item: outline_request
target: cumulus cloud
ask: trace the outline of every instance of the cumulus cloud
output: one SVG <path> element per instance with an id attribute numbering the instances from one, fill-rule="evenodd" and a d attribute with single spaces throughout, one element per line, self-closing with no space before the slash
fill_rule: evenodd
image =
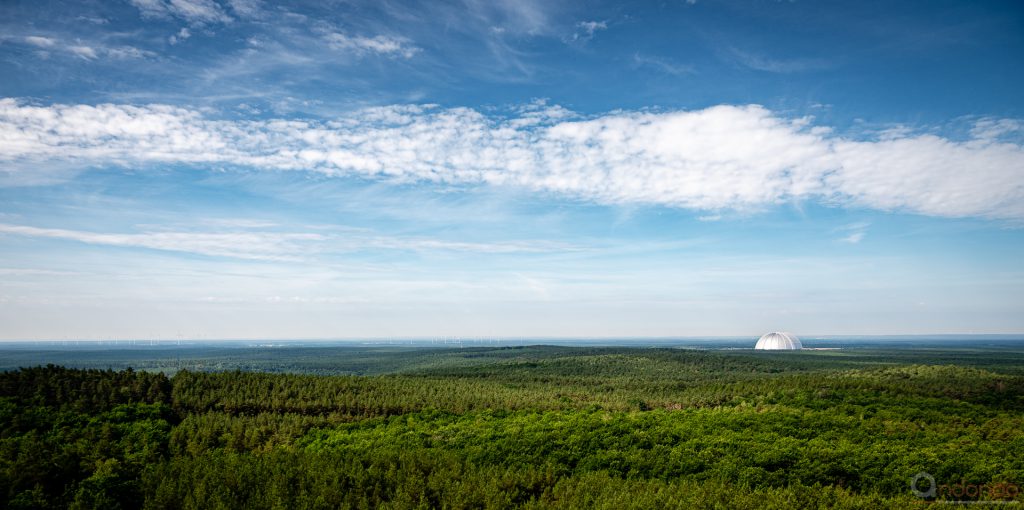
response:
<path id="1" fill-rule="evenodd" d="M 334 120 L 218 120 L 201 111 L 162 105 L 33 105 L 13 99 L 0 99 L 0 160 L 9 167 L 27 169 L 44 162 L 82 165 L 139 165 L 169 163 L 312 171 L 400 182 L 427 182 L 442 185 L 478 185 L 511 186 L 609 204 L 653 204 L 705 211 L 752 210 L 786 202 L 812 200 L 834 205 L 865 207 L 940 216 L 1024 219 L 1024 145 L 991 136 L 971 136 L 961 141 L 908 130 L 876 137 L 844 137 L 805 118 L 789 118 L 759 106 L 717 106 L 695 111 L 619 111 L 587 118 L 556 106 L 533 104 L 502 116 L 465 108 L 443 108 L 427 105 L 368 108 Z"/>
<path id="2" fill-rule="evenodd" d="M 418 47 L 411 45 L 406 39 L 381 35 L 372 37 L 352 36 L 336 32 L 325 35 L 325 40 L 332 49 L 351 53 L 361 57 L 370 54 L 376 54 L 393 57 L 411 58 L 421 51 Z"/>
<path id="3" fill-rule="evenodd" d="M 905 209 L 934 216 L 987 216 L 1024 218 L 1024 149 L 1020 144 L 1002 143 L 981 139 L 957 142 L 934 135 L 922 135 L 877 141 L 836 141 L 833 145 L 837 159 L 842 165 L 841 170 L 825 177 L 827 186 L 838 190 L 858 204 L 885 210 Z"/>

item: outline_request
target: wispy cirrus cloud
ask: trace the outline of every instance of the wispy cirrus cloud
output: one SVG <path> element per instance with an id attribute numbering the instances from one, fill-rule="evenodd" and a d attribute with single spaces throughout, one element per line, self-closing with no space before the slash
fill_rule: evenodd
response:
<path id="1" fill-rule="evenodd" d="M 130 233 L 109 233 L 0 223 L 0 237 L 4 234 L 26 237 L 68 240 L 95 245 L 147 249 L 250 260 L 285 261 L 297 261 L 316 254 L 388 250 L 419 252 L 447 251 L 497 255 L 578 251 L 584 248 L 566 243 L 540 240 L 483 242 L 452 241 L 436 238 L 380 235 L 367 231 L 355 230 L 340 232 L 282 232 L 263 229 L 269 224 L 234 220 L 221 223 L 235 228 L 231 230 L 198 231 L 190 230 L 171 231 L 159 230 Z"/>
<path id="2" fill-rule="evenodd" d="M 468 12 L 468 17 L 474 22 L 478 20 L 483 21 L 489 26 L 499 28 L 499 32 L 508 32 L 533 36 L 553 32 L 553 4 L 536 0 L 504 0 L 490 1 L 468 0 L 461 3 L 451 4 L 458 7 L 460 11 Z"/>
<path id="3" fill-rule="evenodd" d="M 186 27 L 183 27 L 176 33 L 168 37 L 168 41 L 171 45 L 175 45 L 183 42 L 190 38 L 192 34 L 190 30 Z"/>
<path id="4" fill-rule="evenodd" d="M 376 54 L 390 57 L 411 58 L 422 50 L 411 44 L 407 39 L 396 37 L 381 35 L 370 37 L 355 35 L 348 35 L 337 32 L 325 34 L 324 39 L 331 48 L 339 51 L 348 52 L 360 57 L 372 54 Z"/>
<path id="5" fill-rule="evenodd" d="M 71 271 L 62 271 L 31 268 L 22 268 L 18 267 L 14 268 L 8 267 L 0 267 L 0 276 L 13 277 L 57 277 L 74 275 L 75 273 Z"/>
<path id="6" fill-rule="evenodd" d="M 693 66 L 677 62 L 670 59 L 636 53 L 633 57 L 633 62 L 636 67 L 645 67 L 657 70 L 668 74 L 677 76 L 691 74 L 695 74 L 696 70 Z"/>
<path id="7" fill-rule="evenodd" d="M 227 23 L 233 20 L 218 3 L 212 0 L 128 0 L 131 4 L 137 8 L 143 17 L 166 18 L 177 18 L 192 24 Z"/>
<path id="8" fill-rule="evenodd" d="M 57 43 L 56 39 L 50 37 L 36 36 L 25 36 L 24 39 L 25 43 L 41 48 L 50 48 L 55 47 Z"/>
<path id="9" fill-rule="evenodd" d="M 858 244 L 866 237 L 867 229 L 870 225 L 868 222 L 856 222 L 841 227 L 834 230 L 833 233 L 839 234 L 841 237 L 836 240 L 839 242 L 849 244 Z"/>
<path id="10" fill-rule="evenodd" d="M 1024 122 L 1016 119 L 1002 119 L 982 118 L 975 121 L 970 131 L 971 136 L 978 139 L 985 140 L 997 140 L 1008 135 L 1024 132 Z"/>
<path id="11" fill-rule="evenodd" d="M 805 118 L 789 118 L 757 105 L 724 105 L 693 111 L 628 111 L 585 117 L 555 106 L 533 105 L 511 115 L 487 115 L 474 109 L 411 105 L 370 108 L 331 120 L 218 120 L 201 111 L 163 105 L 32 105 L 13 99 L 0 100 L 0 160 L 24 173 L 34 164 L 45 161 L 79 165 L 138 165 L 173 163 L 199 166 L 228 165 L 261 169 L 302 170 L 399 182 L 418 182 L 446 186 L 485 185 L 515 187 L 609 204 L 653 204 L 707 211 L 756 209 L 781 203 L 804 200 L 949 217 L 1024 219 L 1024 145 L 979 133 L 961 140 L 910 130 L 844 137 Z"/>
<path id="12" fill-rule="evenodd" d="M 741 50 L 737 48 L 728 48 L 728 56 L 741 65 L 750 69 L 766 72 L 785 74 L 826 69 L 833 67 L 833 63 L 824 59 L 814 58 L 799 58 L 779 59 L 752 52 Z"/>
<path id="13" fill-rule="evenodd" d="M 607 21 L 581 21 L 576 23 L 577 30 L 573 35 L 572 39 L 575 41 L 588 41 L 593 38 L 596 32 L 607 29 L 608 27 Z"/>
<path id="14" fill-rule="evenodd" d="M 263 2 L 260 0 L 228 0 L 228 4 L 234 13 L 241 18 L 248 19 L 259 19 L 264 17 L 265 13 Z"/>
<path id="15" fill-rule="evenodd" d="M 862 231 L 856 231 L 839 240 L 842 242 L 850 244 L 857 244 L 865 238 L 866 233 Z"/>
<path id="16" fill-rule="evenodd" d="M 43 228 L 20 225 L 0 224 L 0 234 L 11 234 L 29 237 L 70 240 L 90 244 L 111 246 L 145 248 L 168 251 L 195 253 L 203 255 L 258 260 L 295 260 L 298 254 L 303 252 L 301 245 L 325 239 L 322 234 L 308 233 L 231 232 L 227 233 L 189 232 L 102 233 L 65 229 Z"/>
<path id="17" fill-rule="evenodd" d="M 75 55 L 84 59 L 91 60 L 98 58 L 98 54 L 96 50 L 90 46 L 78 45 L 70 45 L 66 47 L 66 50 Z"/>
<path id="18" fill-rule="evenodd" d="M 155 53 L 132 46 L 123 45 L 117 46 L 109 46 L 102 44 L 85 42 L 78 40 L 70 42 L 56 37 L 34 35 L 21 38 L 22 43 L 35 48 L 44 56 L 49 56 L 54 53 L 60 53 L 86 60 L 95 60 L 103 58 L 118 60 L 150 58 L 155 57 Z"/>

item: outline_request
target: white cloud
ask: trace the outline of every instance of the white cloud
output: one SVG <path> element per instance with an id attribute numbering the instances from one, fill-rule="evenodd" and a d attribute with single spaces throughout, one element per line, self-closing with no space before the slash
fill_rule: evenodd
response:
<path id="1" fill-rule="evenodd" d="M 59 271 L 42 269 L 24 268 L 16 268 L 0 267 L 0 276 L 19 277 L 52 276 L 67 276 L 74 275 L 74 272 L 66 271 Z"/>
<path id="2" fill-rule="evenodd" d="M 129 0 L 129 2 L 137 8 L 144 17 L 165 17 L 169 16 L 168 7 L 164 1 L 160 0 Z"/>
<path id="3" fill-rule="evenodd" d="M 580 30 L 573 34 L 573 40 L 587 41 L 593 38 L 596 32 L 598 31 L 607 29 L 607 21 L 581 21 L 576 24 L 576 28 Z"/>
<path id="4" fill-rule="evenodd" d="M 1012 119 L 1004 119 L 982 118 L 975 122 L 970 132 L 973 137 L 986 140 L 996 140 L 1003 136 L 1024 131 L 1024 123 L 1018 120 Z"/>
<path id="5" fill-rule="evenodd" d="M 362 238 L 357 237 L 350 240 L 348 249 L 353 251 L 371 248 L 413 251 L 438 251 L 436 250 L 490 254 L 535 253 L 578 251 L 582 248 L 567 244 L 547 241 L 505 242 L 491 242 L 487 243 L 452 241 L 433 239 L 391 237 L 380 236 L 376 237 Z"/>
<path id="6" fill-rule="evenodd" d="M 1024 219 L 1024 148 L 1019 144 L 1003 143 L 982 139 L 959 142 L 933 135 L 919 135 L 875 141 L 836 140 L 833 144 L 833 152 L 842 169 L 825 177 L 824 181 L 829 188 L 838 190 L 858 204 L 878 209 L 895 210 L 904 209 L 933 216 L 988 216 Z"/>
<path id="7" fill-rule="evenodd" d="M 232 19 L 226 15 L 218 4 L 211 0 L 169 0 L 167 4 L 169 12 L 185 20 L 195 22 L 228 22 Z"/>
<path id="8" fill-rule="evenodd" d="M 351 53 L 361 57 L 370 54 L 378 54 L 393 57 L 410 58 L 420 52 L 420 48 L 410 45 L 407 39 L 380 35 L 372 37 L 356 36 L 351 36 L 340 33 L 330 33 L 325 36 L 325 40 L 332 49 Z"/>
<path id="9" fill-rule="evenodd" d="M 182 27 L 176 34 L 169 36 L 168 41 L 171 45 L 174 45 L 184 41 L 191 37 L 191 31 L 186 27 Z"/>
<path id="10" fill-rule="evenodd" d="M 870 224 L 866 222 L 854 222 L 856 223 L 847 224 L 832 230 L 833 235 L 837 233 L 842 236 L 836 240 L 841 243 L 852 244 L 858 244 L 864 239 L 867 233 L 867 230 Z"/>
<path id="11" fill-rule="evenodd" d="M 676 76 L 689 74 L 693 74 L 696 72 L 693 66 L 679 63 L 671 60 L 653 56 L 643 55 L 638 53 L 634 55 L 634 64 L 638 67 L 649 67 Z"/>
<path id="12" fill-rule="evenodd" d="M 53 52 L 63 52 L 69 55 L 86 60 L 96 60 L 102 57 L 114 59 L 130 59 L 151 58 L 157 56 L 153 52 L 129 46 L 108 47 L 103 45 L 89 44 L 78 41 L 71 43 L 51 37 L 35 36 L 28 36 L 23 39 L 26 44 L 46 50 L 44 53 L 48 56 Z"/>
<path id="13" fill-rule="evenodd" d="M 242 18 L 257 19 L 263 17 L 263 8 L 261 0 L 228 0 L 228 3 L 235 14 Z"/>
<path id="14" fill-rule="evenodd" d="M 77 45 L 67 46 L 67 50 L 71 53 L 77 56 L 87 60 L 93 60 L 99 57 L 95 49 L 89 46 Z"/>
<path id="15" fill-rule="evenodd" d="M 504 33 L 520 34 L 534 36 L 552 33 L 552 11 L 555 6 L 551 3 L 538 0 L 494 0 L 490 1 L 466 0 L 458 7 L 464 18 L 471 20 L 484 20 L 488 26 L 495 27 Z"/>
<path id="16" fill-rule="evenodd" d="M 156 53 L 146 50 L 142 50 L 138 48 L 130 46 L 121 46 L 117 47 L 103 48 L 102 51 L 107 57 L 120 60 L 133 59 L 156 58 Z"/>
<path id="17" fill-rule="evenodd" d="M 0 224 L 0 233 L 13 234 L 24 236 L 71 240 L 89 244 L 128 247 L 137 247 L 170 251 L 195 253 L 204 255 L 259 260 L 293 260 L 302 250 L 301 243 L 325 239 L 322 234 L 298 233 L 235 232 L 229 233 L 160 232 L 150 232 L 134 234 L 120 234 L 98 233 L 73 230 L 42 228 L 18 225 Z"/>
<path id="18" fill-rule="evenodd" d="M 232 20 L 217 3 L 212 0 L 129 0 L 140 12 L 143 17 L 165 18 L 174 17 L 193 24 L 226 23 Z"/>
<path id="19" fill-rule="evenodd" d="M 866 233 L 862 231 L 857 231 L 859 232 L 854 232 L 840 239 L 840 242 L 851 244 L 856 244 L 863 240 L 866 234 Z"/>
<path id="20" fill-rule="evenodd" d="M 47 228 L 0 223 L 0 233 L 39 238 L 62 239 L 97 245 L 144 248 L 250 260 L 296 261 L 313 254 L 324 253 L 343 253 L 370 250 L 390 250 L 427 252 L 438 251 L 466 252 L 486 254 L 536 253 L 577 251 L 581 248 L 569 244 L 537 240 L 509 242 L 467 242 L 415 237 L 403 237 L 376 235 L 365 231 L 299 233 L 251 230 L 268 226 L 231 220 L 223 223 L 235 227 L 235 231 L 153 231 L 138 233 L 103 233 L 75 230 Z"/>
<path id="21" fill-rule="evenodd" d="M 473 109 L 426 106 L 394 106 L 365 109 L 330 121 L 296 120 L 217 121 L 198 111 L 163 105 L 31 105 L 12 99 L 0 99 L 0 160 L 24 172 L 42 162 L 80 165 L 140 165 L 169 163 L 312 171 L 398 182 L 430 182 L 440 185 L 482 185 L 511 186 L 610 204 L 653 204 L 707 211 L 749 210 L 802 200 L 940 216 L 1024 219 L 1024 145 L 987 137 L 956 140 L 910 130 L 875 138 L 846 138 L 805 118 L 788 118 L 759 106 L 718 106 L 696 111 L 622 111 L 585 118 L 556 106 L 532 105 L 511 116 L 486 115 Z"/>
<path id="22" fill-rule="evenodd" d="M 39 36 L 28 36 L 23 39 L 28 44 L 42 48 L 52 48 L 56 44 L 56 40 L 52 38 Z"/>
<path id="23" fill-rule="evenodd" d="M 831 63 L 823 59 L 811 58 L 783 59 L 777 59 L 737 49 L 731 47 L 730 52 L 731 58 L 740 64 L 751 69 L 760 71 L 784 74 L 832 68 Z"/>
<path id="24" fill-rule="evenodd" d="M 77 20 L 82 21 L 96 25 L 105 25 L 111 22 L 107 19 L 102 17 L 94 16 L 89 16 L 81 15 L 76 17 Z"/>

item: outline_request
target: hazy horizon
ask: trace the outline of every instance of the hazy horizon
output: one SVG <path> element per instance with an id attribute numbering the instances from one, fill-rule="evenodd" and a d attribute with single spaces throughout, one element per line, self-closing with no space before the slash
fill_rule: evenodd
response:
<path id="1" fill-rule="evenodd" d="M 438 345 L 457 343 L 477 343 L 481 344 L 496 343 L 550 342 L 557 343 L 614 343 L 624 345 L 642 342 L 672 343 L 677 342 L 755 342 L 760 335 L 677 335 L 673 336 L 580 336 L 576 337 L 568 336 L 442 337 L 415 336 L 403 337 L 331 337 L 309 338 L 291 337 L 209 338 L 185 337 L 173 338 L 72 338 L 22 339 L 0 340 L 0 345 L 31 344 L 60 344 L 73 345 L 77 343 L 120 346 L 175 345 L 230 344 L 252 342 L 265 342 L 327 344 L 365 343 L 386 344 L 390 342 Z M 866 335 L 816 334 L 800 335 L 801 340 L 820 341 L 843 341 L 898 342 L 903 340 L 966 341 L 982 341 L 991 340 L 1024 341 L 1024 333 L 993 333 L 983 334 L 961 333 L 936 333 L 932 334 L 880 334 Z"/>

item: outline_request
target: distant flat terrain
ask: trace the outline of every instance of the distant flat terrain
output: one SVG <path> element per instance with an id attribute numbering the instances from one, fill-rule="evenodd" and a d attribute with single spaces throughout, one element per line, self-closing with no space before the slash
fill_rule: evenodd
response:
<path id="1" fill-rule="evenodd" d="M 760 356 L 766 359 L 787 360 L 789 369 L 804 369 L 817 366 L 878 366 L 913 363 L 966 365 L 1013 372 L 1024 366 L 1024 338 L 1014 336 L 991 336 L 907 337 L 852 337 L 804 340 L 805 350 L 797 353 L 757 352 L 751 350 L 755 340 L 744 338 L 709 339 L 542 340 L 499 341 L 493 340 L 437 341 L 424 340 L 343 342 L 307 341 L 226 341 L 212 342 L 142 341 L 100 342 L 92 341 L 0 342 L 0 371 L 49 364 L 80 368 L 121 369 L 129 368 L 173 374 L 179 370 L 206 371 L 229 371 L 233 370 L 338 375 L 367 375 L 412 372 L 449 367 L 465 367 L 518 359 L 546 358 L 588 353 L 683 349 L 742 356 Z"/>
<path id="2" fill-rule="evenodd" d="M 650 345 L 403 345 L 243 344 L 112 346 L 93 344 L 3 347 L 0 361 L 0 506 L 12 508 L 592 508 L 906 508 L 934 500 L 992 504 L 1024 501 L 1024 345 L 1016 339 L 948 339 L 804 341 L 814 351 L 756 352 L 735 340 L 695 343 L 654 342 Z"/>

